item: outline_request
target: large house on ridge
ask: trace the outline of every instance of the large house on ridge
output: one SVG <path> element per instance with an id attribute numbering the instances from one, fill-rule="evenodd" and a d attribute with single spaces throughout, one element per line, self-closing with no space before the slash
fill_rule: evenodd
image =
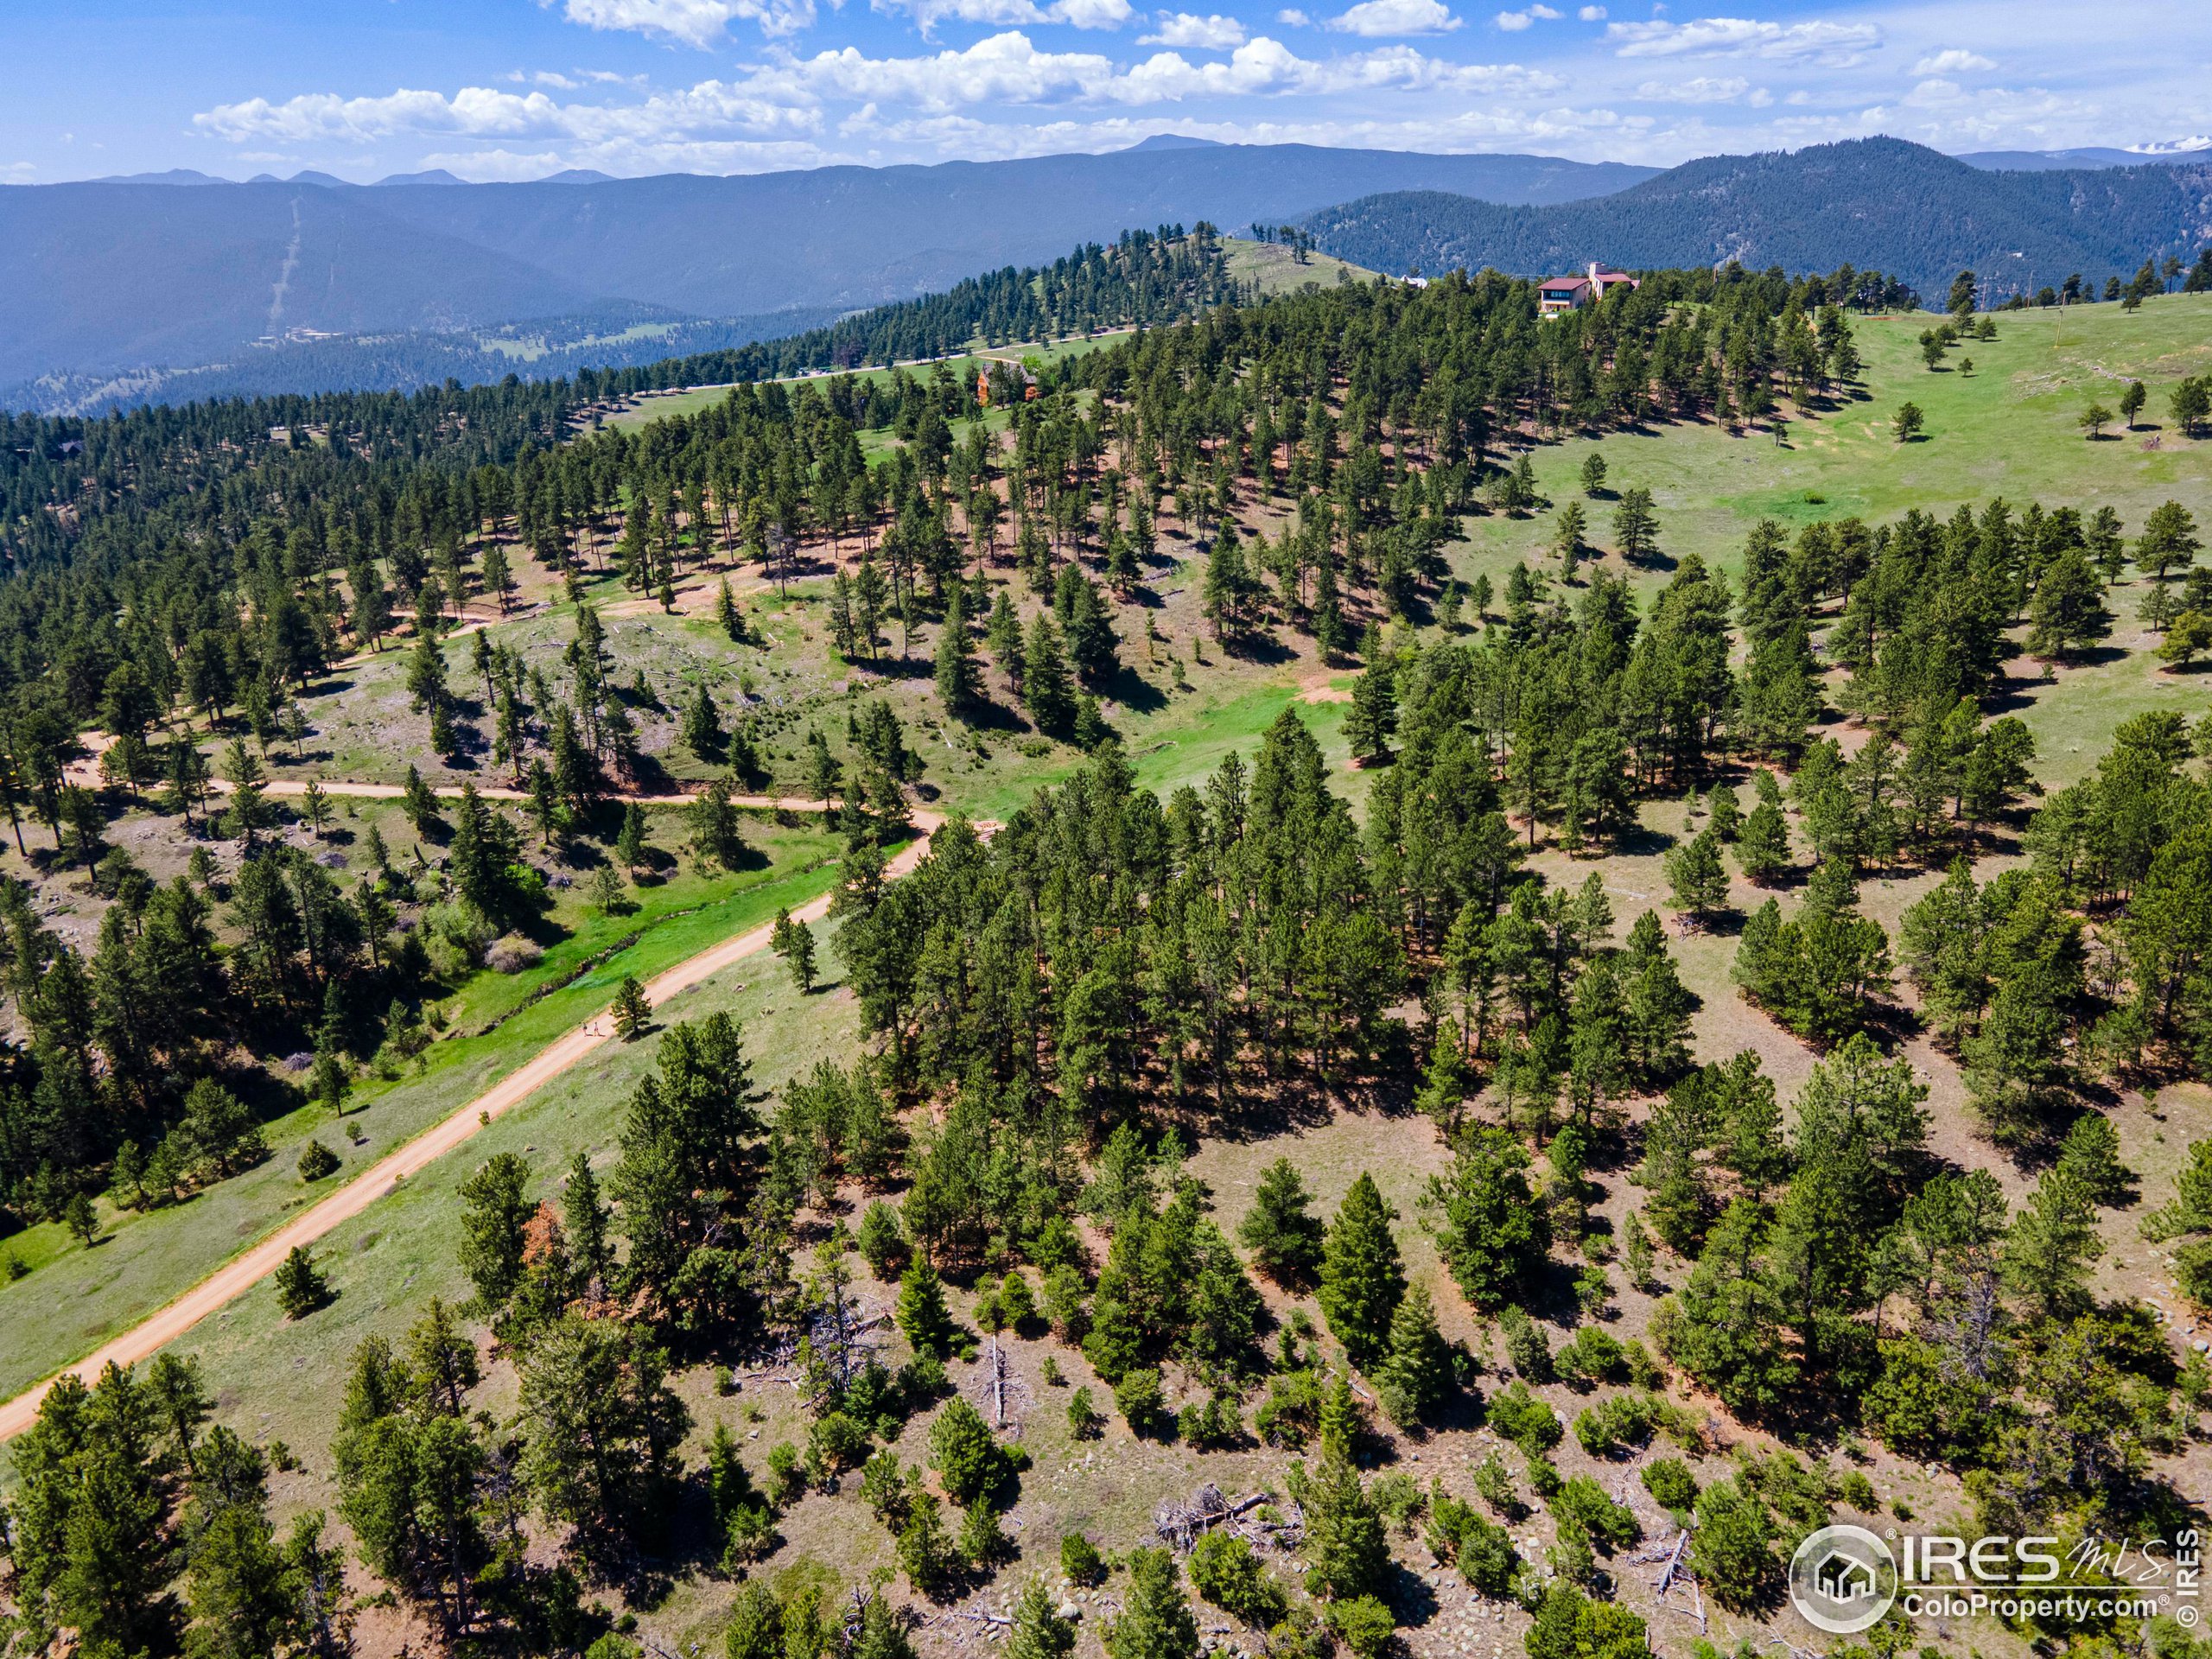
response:
<path id="1" fill-rule="evenodd" d="M 1539 286 L 1539 307 L 1541 315 L 1552 317 L 1600 302 L 1610 289 L 1624 285 L 1632 289 L 1640 286 L 1639 280 L 1624 272 L 1592 262 L 1583 274 L 1558 276 L 1544 280 Z"/>

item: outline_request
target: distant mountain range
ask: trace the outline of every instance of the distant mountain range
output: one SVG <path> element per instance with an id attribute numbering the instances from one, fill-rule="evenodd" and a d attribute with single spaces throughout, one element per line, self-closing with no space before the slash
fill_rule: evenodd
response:
<path id="1" fill-rule="evenodd" d="M 1226 229 L 1289 220 L 1333 202 L 1389 189 L 1446 190 L 1499 201 L 1552 204 L 1618 190 L 1650 175 L 1651 168 L 1516 156 L 1459 156 L 1154 141 L 1117 154 L 874 169 L 849 167 L 728 178 L 675 175 L 617 181 L 572 175 L 532 183 L 461 185 L 434 172 L 353 187 L 319 175 L 235 184 L 174 173 L 116 181 L 0 188 L 0 289 L 10 296 L 0 358 L 0 400 L 59 404 L 118 375 L 226 362 L 260 342 L 396 332 L 457 333 L 533 319 L 594 318 L 628 307 L 684 319 L 753 318 L 796 308 L 830 313 L 942 289 L 979 271 L 1051 260 L 1084 240 L 1110 240 L 1125 229 L 1210 219 Z M 23 386 L 43 378 L 73 391 L 61 397 Z"/>
<path id="2" fill-rule="evenodd" d="M 2040 171 L 2164 164 L 2196 165 L 2212 161 L 2212 138 L 2198 137 L 2136 149 L 2091 147 L 2045 151 L 2002 150 L 1961 154 L 1955 158 L 1983 169 L 2005 171 Z"/>
<path id="3" fill-rule="evenodd" d="M 1433 191 L 1385 193 L 1319 211 L 1302 222 L 1328 253 L 1391 273 L 1490 266 L 1529 276 L 1578 270 L 1593 258 L 1625 267 L 1706 267 L 1734 259 L 1748 266 L 1827 270 L 1845 263 L 1898 276 L 1926 295 L 1940 296 L 1958 270 L 1974 269 L 1999 296 L 2082 274 L 2101 283 L 2107 274 L 2132 274 L 2146 257 L 2193 259 L 2212 236 L 2212 156 L 2105 168 L 1981 168 L 1895 138 L 1872 138 L 1783 153 L 1702 158 L 1601 199 L 1536 207 L 1513 207 Z"/>
<path id="4" fill-rule="evenodd" d="M 391 386 L 634 365 L 795 333 L 880 302 L 942 291 L 970 274 L 1055 259 L 1074 245 L 1166 223 L 1305 224 L 1328 252 L 1391 272 L 1486 265 L 1538 276 L 1588 264 L 1878 268 L 1932 294 L 1970 266 L 2002 294 L 2082 273 L 2094 280 L 2212 241 L 2212 149 L 2192 139 L 2146 156 L 2129 151 L 1992 152 L 1958 159 L 1886 137 L 1762 156 L 1709 157 L 1669 170 L 1522 156 L 1440 156 L 1296 146 L 1240 146 L 1166 135 L 1117 154 L 878 169 L 849 167 L 728 178 L 677 175 L 620 181 L 581 169 L 531 183 L 471 185 L 436 169 L 353 186 L 315 172 L 235 183 L 187 170 L 57 186 L 0 188 L 0 288 L 10 299 L 0 343 L 0 406 L 67 412 L 150 399 Z"/>

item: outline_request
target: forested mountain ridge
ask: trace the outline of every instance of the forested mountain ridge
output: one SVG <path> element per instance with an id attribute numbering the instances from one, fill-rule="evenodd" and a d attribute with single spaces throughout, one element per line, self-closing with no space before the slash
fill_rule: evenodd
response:
<path id="1" fill-rule="evenodd" d="M 1989 172 L 1898 139 L 1870 138 L 1789 152 L 1700 159 L 1603 199 L 1531 208 L 1473 201 L 1436 192 L 1392 194 L 1346 203 L 1309 216 L 1303 223 L 1327 251 L 1381 270 L 1497 268 L 1534 277 L 1579 270 L 1592 259 L 1624 268 L 1725 264 L 1825 270 L 1846 264 L 1884 269 L 1928 295 L 1941 291 L 1960 269 L 1975 270 L 1987 282 L 1989 302 L 2082 274 L 2101 288 L 2107 276 L 2129 276 L 2145 258 L 2191 261 L 2212 236 L 2212 166 L 2198 164 L 2024 172 Z"/>
<path id="2" fill-rule="evenodd" d="M 1165 223 L 1281 221 L 1346 197 L 1391 188 L 1449 188 L 1507 200 L 1554 201 L 1620 188 L 1649 169 L 1526 156 L 1446 156 L 1294 146 L 1224 145 L 875 169 L 851 167 L 722 178 L 675 175 L 632 180 L 404 188 L 290 182 L 222 184 L 92 183 L 0 188 L 0 284 L 16 298 L 0 347 L 0 387 L 62 372 L 77 375 L 224 361 L 259 339 L 299 331 L 468 330 L 627 302 L 693 319 L 758 316 L 793 307 L 836 310 L 928 293 L 984 270 L 1046 260 L 1073 244 Z"/>

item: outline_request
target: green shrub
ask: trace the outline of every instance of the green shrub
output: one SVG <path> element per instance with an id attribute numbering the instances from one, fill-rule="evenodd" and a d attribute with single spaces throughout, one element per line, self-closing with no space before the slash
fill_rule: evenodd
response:
<path id="1" fill-rule="evenodd" d="M 1520 1560 L 1507 1531 L 1485 1518 L 1470 1504 L 1439 1493 L 1432 1504 L 1432 1519 L 1424 1538 L 1436 1558 L 1455 1564 L 1465 1580 L 1484 1596 L 1502 1596 L 1510 1589 Z"/>
<path id="2" fill-rule="evenodd" d="M 1521 1308 L 1510 1306 L 1501 1314 L 1498 1322 L 1509 1360 L 1518 1376 L 1539 1384 L 1551 1381 L 1554 1375 L 1553 1356 L 1541 1329 Z"/>
<path id="3" fill-rule="evenodd" d="M 1698 1482 L 1684 1463 L 1675 1458 L 1661 1458 L 1644 1466 L 1641 1479 L 1652 1497 L 1663 1507 L 1670 1510 L 1688 1510 L 1696 1502 L 1699 1491 Z"/>
<path id="4" fill-rule="evenodd" d="M 1158 1370 L 1146 1368 L 1128 1371 L 1114 1387 L 1115 1403 L 1133 1433 L 1142 1438 L 1157 1433 L 1165 1414 L 1163 1385 Z"/>
<path id="5" fill-rule="evenodd" d="M 1181 1408 L 1176 1417 L 1178 1437 L 1197 1450 L 1213 1450 L 1235 1446 L 1243 1437 L 1243 1424 L 1236 1401 L 1232 1395 L 1217 1394 L 1203 1402 L 1194 1402 Z"/>
<path id="6" fill-rule="evenodd" d="M 1572 1522 L 1612 1550 L 1635 1542 L 1642 1532 L 1632 1511 L 1611 1499 L 1591 1477 L 1580 1476 L 1567 1479 L 1549 1502 L 1553 1513 L 1563 1522 Z"/>
<path id="7" fill-rule="evenodd" d="M 1037 1300 L 1029 1281 L 1016 1268 L 1007 1273 L 998 1291 L 998 1305 L 1007 1325 L 1018 1332 L 1028 1332 L 1038 1318 Z"/>
<path id="8" fill-rule="evenodd" d="M 1613 1395 L 1578 1414 L 1573 1427 L 1579 1444 L 1592 1456 L 1604 1456 L 1625 1445 L 1637 1444 L 1649 1438 L 1655 1425 L 1662 1420 L 1665 1407 L 1651 1395 L 1631 1392 Z"/>
<path id="9" fill-rule="evenodd" d="M 956 1396 L 944 1406 L 930 1426 L 929 1439 L 931 1465 L 938 1470 L 944 1493 L 955 1503 L 966 1509 L 996 1489 L 1009 1476 L 1010 1464 L 1007 1452 L 999 1446 L 979 1411 L 965 1399 Z"/>
<path id="10" fill-rule="evenodd" d="M 840 1473 L 859 1465 L 867 1455 L 870 1442 L 869 1432 L 843 1411 L 831 1411 L 817 1421 L 810 1432 L 810 1454 L 832 1473 Z"/>
<path id="11" fill-rule="evenodd" d="M 1618 1341 L 1596 1325 L 1580 1326 L 1573 1338 L 1558 1351 L 1553 1360 L 1560 1376 L 1577 1383 L 1593 1383 L 1615 1379 L 1625 1374 L 1624 1352 Z"/>
<path id="12" fill-rule="evenodd" d="M 895 1534 L 904 1527 L 909 1510 L 909 1491 L 906 1471 L 896 1452 L 887 1448 L 869 1458 L 863 1467 L 860 1497 L 880 1521 Z"/>
<path id="13" fill-rule="evenodd" d="M 779 1441 L 770 1449 L 766 1459 L 772 1484 L 772 1496 L 778 1505 L 786 1505 L 804 1491 L 805 1480 L 801 1455 L 797 1447 L 786 1441 Z"/>
<path id="14" fill-rule="evenodd" d="M 1060 1542 L 1059 1557 L 1063 1573 L 1075 1584 L 1091 1586 L 1104 1578 L 1104 1563 L 1098 1551 L 1084 1534 L 1076 1531 L 1064 1535 Z"/>
<path id="15" fill-rule="evenodd" d="M 1471 1480 L 1477 1493 L 1499 1513 L 1511 1519 L 1522 1510 L 1510 1472 L 1503 1460 L 1492 1452 L 1472 1471 Z"/>
<path id="16" fill-rule="evenodd" d="M 1419 1483 L 1408 1473 L 1393 1470 L 1378 1476 L 1370 1484 L 1369 1497 L 1375 1509 L 1387 1520 L 1402 1529 L 1409 1530 L 1411 1522 L 1425 1508 L 1426 1497 Z"/>
<path id="17" fill-rule="evenodd" d="M 297 1159 L 296 1168 L 301 1179 L 310 1184 L 327 1177 L 340 1166 L 340 1160 L 318 1140 L 311 1139 L 302 1148 Z"/>
<path id="18" fill-rule="evenodd" d="M 873 1201 L 862 1214 L 855 1240 L 860 1252 L 877 1278 L 887 1282 L 900 1276 L 908 1254 L 908 1246 L 899 1210 L 882 1199 Z"/>
<path id="19" fill-rule="evenodd" d="M 327 1305 L 335 1295 L 305 1248 L 295 1246 L 276 1269 L 275 1278 L 280 1308 L 287 1319 L 300 1319 Z"/>
<path id="20" fill-rule="evenodd" d="M 1781 1567 L 1773 1551 L 1774 1526 L 1764 1505 L 1732 1480 L 1723 1480 L 1707 1489 L 1697 1499 L 1689 1564 L 1700 1584 L 1730 1611 L 1751 1611 L 1771 1600 Z"/>
<path id="21" fill-rule="evenodd" d="M 1491 1426 L 1533 1460 L 1549 1452 L 1561 1439 L 1565 1431 L 1549 1404 L 1532 1395 L 1523 1383 L 1516 1381 L 1491 1401 L 1488 1414 Z"/>
<path id="22" fill-rule="evenodd" d="M 1090 1389 L 1085 1386 L 1075 1389 L 1069 1401 L 1067 1416 L 1071 1434 L 1078 1440 L 1096 1438 L 1100 1433 L 1104 1419 L 1096 1408 Z"/>
<path id="23" fill-rule="evenodd" d="M 1372 1595 L 1364 1595 L 1330 1605 L 1326 1618 L 1347 1649 L 1358 1659 L 1376 1659 L 1389 1648 L 1395 1635 L 1395 1620 L 1387 1605 Z"/>
<path id="24" fill-rule="evenodd" d="M 1307 1445 L 1318 1431 L 1321 1399 L 1319 1380 L 1311 1370 L 1299 1370 L 1278 1373 L 1270 1382 L 1268 1395 L 1255 1413 L 1255 1432 L 1268 1446 L 1282 1449 L 1297 1449 Z"/>
<path id="25" fill-rule="evenodd" d="M 1188 1562 L 1192 1583 L 1201 1597 L 1254 1629 L 1265 1629 L 1281 1619 L 1288 1606 L 1284 1592 L 1243 1536 L 1216 1529 L 1199 1537 Z"/>

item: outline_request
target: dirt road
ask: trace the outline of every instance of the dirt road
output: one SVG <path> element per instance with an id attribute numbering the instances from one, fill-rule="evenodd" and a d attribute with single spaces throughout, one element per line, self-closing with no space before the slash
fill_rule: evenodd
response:
<path id="1" fill-rule="evenodd" d="M 467 1142 L 486 1123 L 519 1104 L 614 1037 L 612 1016 L 603 1012 L 539 1052 L 533 1058 L 257 1243 L 136 1326 L 112 1339 L 67 1370 L 91 1382 L 109 1363 L 129 1366 L 147 1359 L 274 1271 L 294 1247 L 312 1243 L 359 1214 L 399 1184 Z M 768 949 L 772 927 L 764 924 L 674 965 L 645 986 L 648 1000 L 657 1007 L 748 956 Z M 0 1442 L 29 1427 L 54 1378 L 0 1405 Z M 911 872 L 925 856 L 942 817 L 917 811 L 913 816 L 922 835 L 890 861 L 885 874 L 892 880 Z M 811 922 L 825 917 L 830 901 L 826 895 L 791 912 L 794 919 Z M 741 804 L 821 810 L 820 802 L 753 799 Z M 359 791 L 382 790 L 380 785 L 354 785 Z"/>

